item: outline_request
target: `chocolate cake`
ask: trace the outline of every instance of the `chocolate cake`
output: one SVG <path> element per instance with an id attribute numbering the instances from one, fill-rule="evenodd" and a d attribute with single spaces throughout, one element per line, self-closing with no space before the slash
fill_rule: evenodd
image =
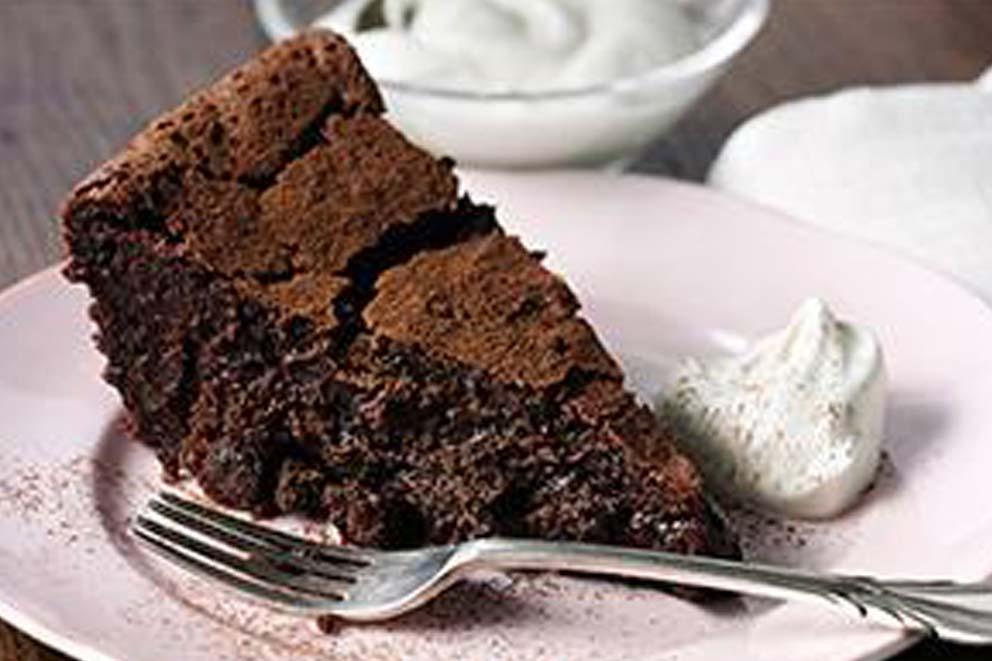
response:
<path id="1" fill-rule="evenodd" d="M 502 231 L 491 209 L 460 195 L 452 163 L 414 147 L 385 120 L 379 92 L 347 44 L 332 33 L 312 32 L 275 46 L 157 120 L 74 190 L 62 213 L 71 259 L 65 274 L 90 288 L 99 349 L 107 356 L 106 378 L 120 393 L 136 438 L 154 448 L 170 479 L 193 478 L 217 503 L 265 515 L 293 512 L 331 520 L 350 543 L 397 548 L 499 535 L 581 540 L 733 557 L 738 548 L 706 497 L 694 465 L 677 451 L 667 430 L 623 388 L 621 371 L 579 314 L 579 305 L 563 281 L 541 266 L 541 257 Z"/>

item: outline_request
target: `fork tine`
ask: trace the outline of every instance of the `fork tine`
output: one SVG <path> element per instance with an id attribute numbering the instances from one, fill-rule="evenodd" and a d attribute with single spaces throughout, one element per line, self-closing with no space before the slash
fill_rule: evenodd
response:
<path id="1" fill-rule="evenodd" d="M 170 545 L 173 549 L 186 551 L 188 555 L 193 555 L 217 567 L 255 579 L 272 587 L 288 591 L 295 591 L 337 602 L 346 598 L 342 581 L 332 581 L 316 576 L 286 571 L 278 566 L 254 556 L 241 557 L 195 538 L 178 529 L 173 529 L 140 515 L 136 520 L 136 530 L 141 530 L 155 536 L 159 542 Z"/>
<path id="2" fill-rule="evenodd" d="M 268 544 L 262 540 L 232 531 L 214 522 L 190 515 L 168 503 L 157 500 L 150 500 L 148 504 L 148 509 L 161 517 L 169 520 L 201 534 L 209 535 L 226 544 L 242 551 L 256 553 L 281 552 L 281 548 Z"/>
<path id="3" fill-rule="evenodd" d="M 257 582 L 248 580 L 227 569 L 210 564 L 186 549 L 164 540 L 142 527 L 136 526 L 133 530 L 138 540 L 144 544 L 154 552 L 183 567 L 195 575 L 210 579 L 235 592 L 248 595 L 258 601 L 264 602 L 282 610 L 306 615 L 315 614 L 323 614 L 331 612 L 333 605 L 330 599 L 308 597 L 304 595 L 296 595 L 270 588 Z"/>
<path id="4" fill-rule="evenodd" d="M 298 573 L 308 572 L 333 581 L 349 583 L 355 583 L 354 571 L 365 565 L 337 562 L 329 563 L 304 557 L 258 541 L 248 536 L 231 531 L 216 522 L 188 515 L 182 510 L 161 501 L 151 500 L 148 505 L 150 510 L 163 519 L 176 524 L 197 534 L 230 547 L 235 550 L 259 556 L 265 559 L 268 563 L 286 571 L 290 566 Z"/>
<path id="5" fill-rule="evenodd" d="M 158 502 L 196 518 L 215 527 L 219 526 L 229 534 L 239 536 L 251 543 L 260 544 L 264 543 L 282 550 L 292 550 L 305 552 L 307 557 L 318 558 L 332 562 L 346 563 L 361 566 L 372 564 L 373 560 L 371 554 L 340 545 L 331 547 L 314 543 L 268 528 L 245 521 L 179 497 L 167 492 L 161 492 L 153 502 Z"/>

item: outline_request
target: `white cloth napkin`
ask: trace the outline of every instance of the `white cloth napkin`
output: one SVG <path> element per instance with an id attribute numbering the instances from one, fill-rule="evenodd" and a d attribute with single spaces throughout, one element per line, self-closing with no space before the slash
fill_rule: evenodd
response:
<path id="1" fill-rule="evenodd" d="M 956 277 L 992 303 L 992 69 L 975 83 L 933 84 L 851 89 L 827 96 L 788 103 L 760 114 L 740 127 L 725 145 L 709 176 L 711 185 L 750 198 L 812 224 L 890 247 Z"/>

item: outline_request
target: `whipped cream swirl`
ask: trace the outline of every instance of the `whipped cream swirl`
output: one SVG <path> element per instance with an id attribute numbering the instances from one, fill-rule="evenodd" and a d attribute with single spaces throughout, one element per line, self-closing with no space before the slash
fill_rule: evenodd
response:
<path id="1" fill-rule="evenodd" d="M 837 320 L 822 300 L 810 299 L 799 308 L 787 328 L 761 340 L 741 355 L 707 362 L 687 358 L 677 371 L 672 388 L 660 399 L 659 414 L 673 421 L 686 437 L 686 450 L 696 458 L 711 487 L 757 505 L 792 517 L 815 518 L 834 516 L 851 506 L 869 485 L 878 467 L 883 431 L 886 375 L 880 343 L 869 329 Z"/>

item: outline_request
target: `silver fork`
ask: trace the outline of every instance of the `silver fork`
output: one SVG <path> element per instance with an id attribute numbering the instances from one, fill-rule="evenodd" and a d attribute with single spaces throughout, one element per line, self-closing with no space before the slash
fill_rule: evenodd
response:
<path id="1" fill-rule="evenodd" d="M 749 563 L 601 545 L 492 538 L 410 551 L 383 551 L 314 543 L 233 517 L 165 492 L 148 502 L 148 513 L 136 518 L 133 533 L 152 550 L 193 572 L 281 610 L 302 615 L 330 615 L 353 621 L 377 621 L 392 618 L 423 605 L 451 585 L 477 570 L 554 570 L 632 578 L 779 599 L 800 599 L 844 608 L 860 616 L 961 643 L 992 644 L 992 587 L 984 584 L 943 581 L 884 581 L 865 576 L 823 574 Z"/>

